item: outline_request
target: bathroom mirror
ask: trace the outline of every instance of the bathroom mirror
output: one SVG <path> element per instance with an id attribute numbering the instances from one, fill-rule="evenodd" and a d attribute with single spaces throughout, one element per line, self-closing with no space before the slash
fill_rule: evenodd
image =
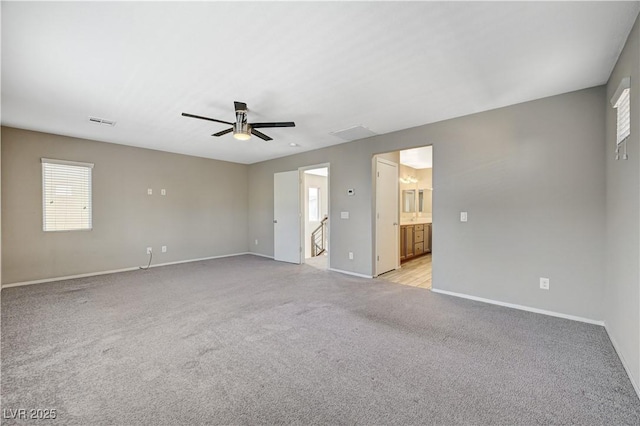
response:
<path id="1" fill-rule="evenodd" d="M 410 213 L 415 212 L 415 190 L 402 190 L 402 209 L 403 213 Z"/>
<path id="2" fill-rule="evenodd" d="M 418 213 L 432 213 L 432 191 L 428 189 L 418 189 Z"/>

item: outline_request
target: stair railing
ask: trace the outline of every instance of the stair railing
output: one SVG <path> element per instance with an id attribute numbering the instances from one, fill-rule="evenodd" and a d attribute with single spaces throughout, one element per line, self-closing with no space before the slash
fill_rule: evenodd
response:
<path id="1" fill-rule="evenodd" d="M 326 249 L 325 244 L 325 231 L 328 218 L 326 215 L 322 220 L 317 228 L 312 232 L 311 237 L 311 256 L 315 257 L 325 252 Z"/>

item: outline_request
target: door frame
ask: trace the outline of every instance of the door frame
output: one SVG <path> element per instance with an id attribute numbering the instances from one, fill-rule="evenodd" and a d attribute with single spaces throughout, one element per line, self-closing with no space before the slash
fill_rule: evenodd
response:
<path id="1" fill-rule="evenodd" d="M 331 245 L 331 176 L 331 171 L 330 162 L 304 166 L 298 168 L 300 179 L 299 189 L 300 193 L 299 197 L 300 201 L 299 212 L 300 210 L 300 248 L 301 246 L 303 251 L 301 254 L 301 264 L 305 263 L 304 246 L 305 248 L 305 221 L 303 217 L 304 211 L 304 203 L 306 202 L 306 198 L 304 180 L 305 179 L 304 172 L 307 170 L 322 168 L 327 168 L 327 213 L 328 217 L 327 226 L 327 248 L 329 255 L 327 258 L 327 269 L 329 270 L 331 266 L 331 258 L 332 254 Z"/>
<path id="2" fill-rule="evenodd" d="M 377 215 L 378 217 L 377 174 L 378 171 L 377 166 L 378 161 L 396 167 L 399 171 L 399 164 L 383 158 L 379 158 L 376 153 L 372 158 L 372 181 L 373 188 L 372 195 L 373 213 L 372 217 L 373 225 L 373 248 L 372 252 L 373 276 L 374 278 L 378 276 L 378 263 L 377 259 L 378 247 L 378 224 Z M 396 270 L 400 268 L 399 237 L 400 226 L 399 215 L 399 200 L 396 200 L 396 245 Z"/>

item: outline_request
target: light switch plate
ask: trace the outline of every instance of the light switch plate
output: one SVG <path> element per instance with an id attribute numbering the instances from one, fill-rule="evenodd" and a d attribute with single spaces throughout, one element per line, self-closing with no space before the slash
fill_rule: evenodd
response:
<path id="1" fill-rule="evenodd" d="M 148 195 L 152 195 L 153 194 L 153 190 L 150 188 L 148 188 L 147 193 Z"/>
<path id="2" fill-rule="evenodd" d="M 347 211 L 342 211 L 341 214 L 341 219 L 349 219 L 349 212 Z"/>
<path id="3" fill-rule="evenodd" d="M 161 195 L 164 196 L 166 195 L 166 189 L 161 189 Z"/>
<path id="4" fill-rule="evenodd" d="M 467 212 L 460 212 L 460 221 L 463 222 L 467 222 L 468 218 L 468 216 Z"/>

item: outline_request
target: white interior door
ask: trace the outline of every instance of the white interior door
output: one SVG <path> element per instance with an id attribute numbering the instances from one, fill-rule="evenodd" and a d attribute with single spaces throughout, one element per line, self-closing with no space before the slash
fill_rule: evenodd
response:
<path id="1" fill-rule="evenodd" d="M 398 177 L 398 164 L 382 159 L 377 159 L 376 164 L 376 276 L 399 267 L 399 235 L 398 212 L 399 208 L 398 197 L 399 188 Z"/>
<path id="2" fill-rule="evenodd" d="M 300 244 L 301 240 L 300 233 L 301 226 L 300 219 L 300 178 L 298 170 L 278 173 L 274 173 L 274 260 L 300 264 L 301 260 L 301 251 Z"/>

